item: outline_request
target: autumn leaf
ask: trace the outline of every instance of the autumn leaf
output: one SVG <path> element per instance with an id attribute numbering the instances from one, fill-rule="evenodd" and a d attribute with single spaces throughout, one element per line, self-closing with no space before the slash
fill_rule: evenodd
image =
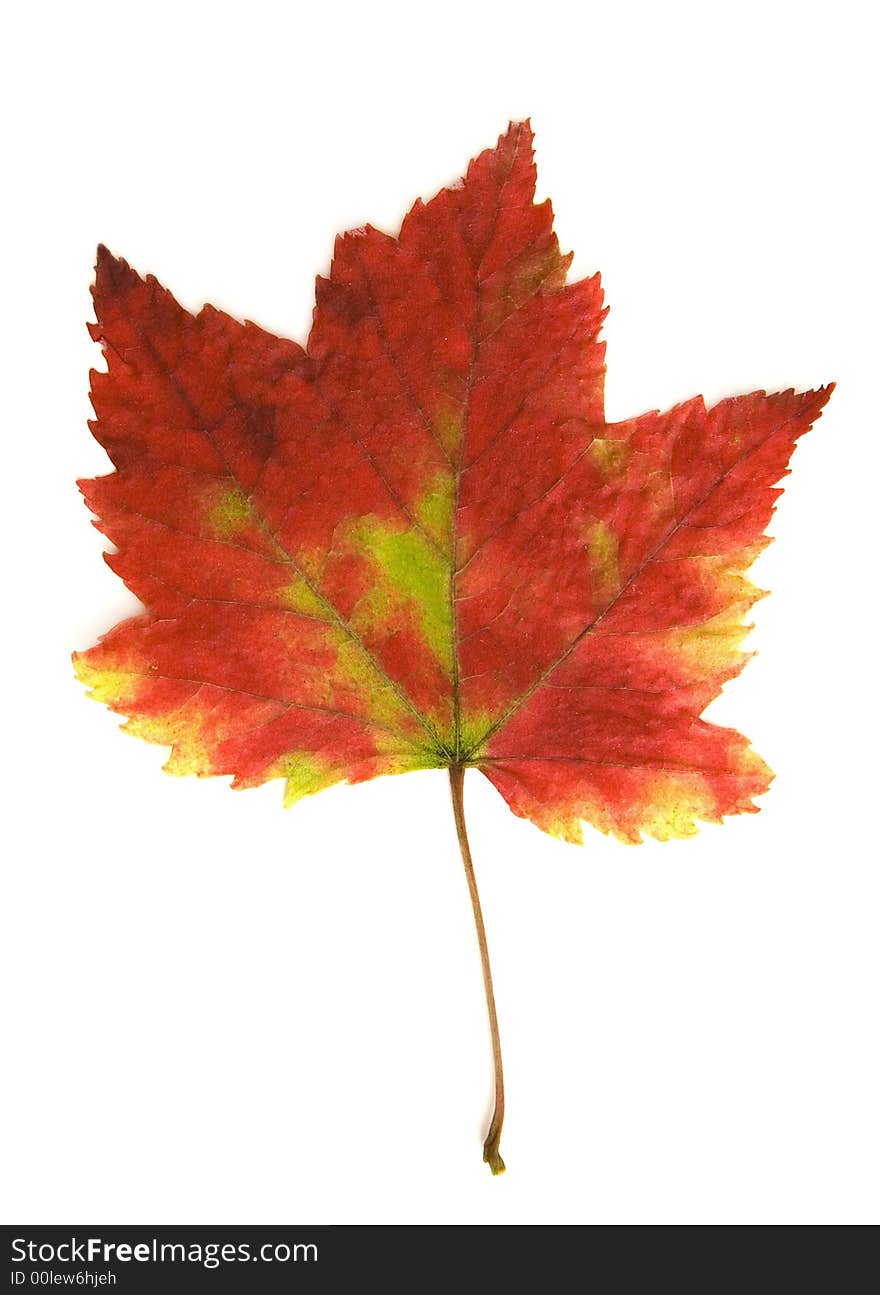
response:
<path id="1" fill-rule="evenodd" d="M 207 306 L 192 316 L 156 281 L 99 248 L 92 336 L 103 345 L 108 371 L 92 373 L 93 431 L 116 471 L 81 485 L 87 503 L 115 550 L 105 558 L 147 608 L 74 658 L 78 675 L 97 698 L 127 717 L 126 732 L 169 747 L 168 773 L 230 776 L 239 789 L 281 778 L 286 805 L 335 783 L 418 769 L 447 768 L 481 947 L 496 1059 L 496 1111 L 484 1156 L 497 1173 L 504 1086 L 485 937 L 463 821 L 463 770 L 479 767 L 517 814 L 567 841 L 580 841 L 583 820 L 626 841 L 689 836 L 698 823 L 752 810 L 772 775 L 741 734 L 701 719 L 705 707 L 743 667 L 744 618 L 760 593 L 744 575 L 758 553 L 796 440 L 818 416 L 832 389 L 739 396 L 707 409 L 701 398 L 612 425 L 604 420 L 603 302 L 598 276 L 568 285 L 548 201 L 537 205 L 529 124 L 517 124 L 469 166 L 464 182 L 413 206 L 396 238 L 369 227 L 337 239 L 330 277 L 318 279 L 313 327 L 305 349 Z"/>

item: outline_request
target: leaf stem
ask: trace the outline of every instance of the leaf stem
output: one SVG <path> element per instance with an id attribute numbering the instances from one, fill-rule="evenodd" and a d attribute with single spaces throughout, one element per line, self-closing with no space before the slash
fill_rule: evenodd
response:
<path id="1" fill-rule="evenodd" d="M 467 834 L 464 812 L 463 792 L 464 768 L 460 763 L 449 766 L 450 783 L 457 834 L 470 896 L 480 953 L 485 993 L 491 1032 L 494 1067 L 494 1110 L 489 1130 L 484 1143 L 483 1159 L 490 1167 L 493 1175 L 504 1173 L 505 1165 L 499 1150 L 505 1108 L 503 1072 L 500 1039 L 487 942 L 480 901 Z"/>

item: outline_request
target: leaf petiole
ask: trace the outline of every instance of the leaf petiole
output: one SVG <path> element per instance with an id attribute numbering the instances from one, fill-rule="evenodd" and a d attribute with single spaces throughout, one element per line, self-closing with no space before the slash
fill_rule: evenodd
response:
<path id="1" fill-rule="evenodd" d="M 495 1176 L 506 1170 L 499 1148 L 505 1109 L 503 1072 L 500 1039 L 486 935 L 479 896 L 467 834 L 464 812 L 463 793 L 464 765 L 454 764 L 449 767 L 451 793 L 457 833 L 472 906 L 480 953 L 485 993 L 491 1032 L 494 1067 L 494 1110 L 489 1130 L 484 1143 L 483 1158 Z"/>

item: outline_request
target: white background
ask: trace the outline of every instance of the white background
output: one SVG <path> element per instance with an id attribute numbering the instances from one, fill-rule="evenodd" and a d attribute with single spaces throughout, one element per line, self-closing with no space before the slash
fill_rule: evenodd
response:
<path id="1" fill-rule="evenodd" d="M 861 4 L 265 4 L 21 4 L 6 18 L 4 251 L 4 655 L 3 1151 L 1 1217 L 8 1222 L 848 1223 L 877 1221 L 878 1106 L 876 773 L 877 259 L 875 67 Z M 508 1080 L 507 1175 L 494 1181 L 479 1157 L 489 1107 L 490 1056 L 476 947 L 443 774 L 429 773 L 335 789 L 283 813 L 280 785 L 234 795 L 224 783 L 165 778 L 161 750 L 126 738 L 73 680 L 68 658 L 135 605 L 100 559 L 101 545 L 72 483 L 108 466 L 87 431 L 87 368 L 99 358 L 85 331 L 95 243 L 103 240 L 195 308 L 205 300 L 302 340 L 336 231 L 368 221 L 393 231 L 410 202 L 450 181 L 515 118 L 529 115 L 536 131 L 540 197 L 552 194 L 562 246 L 576 248 L 575 274 L 602 270 L 608 298 L 608 415 L 615 419 L 690 397 L 839 382 L 825 417 L 799 450 L 756 580 L 776 592 L 755 610 L 757 658 L 711 712 L 748 733 L 779 775 L 759 814 L 705 829 L 695 841 L 629 848 L 591 832 L 583 849 L 557 843 L 514 817 L 478 773 L 467 776 L 468 813 L 494 961 Z"/>

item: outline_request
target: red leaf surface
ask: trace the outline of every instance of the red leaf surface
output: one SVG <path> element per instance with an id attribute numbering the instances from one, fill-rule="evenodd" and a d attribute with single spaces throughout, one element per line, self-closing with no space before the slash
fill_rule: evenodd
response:
<path id="1" fill-rule="evenodd" d="M 739 396 L 707 409 L 699 397 L 669 411 L 608 425 L 603 414 L 604 345 L 598 340 L 604 314 L 599 277 L 568 285 L 548 202 L 535 205 L 531 128 L 519 123 L 469 165 L 464 182 L 414 206 L 396 238 L 369 227 L 337 239 L 330 277 L 318 279 L 313 329 L 305 349 L 207 306 L 194 317 L 157 283 L 100 249 L 93 299 L 108 370 L 92 376 L 93 430 L 116 470 L 81 487 L 114 551 L 106 560 L 148 609 L 75 658 L 79 676 L 143 738 L 172 747 L 168 772 L 232 776 L 237 788 L 285 778 L 287 803 L 334 783 L 426 767 L 479 767 L 518 815 L 567 840 L 580 840 L 582 820 L 629 841 L 690 835 L 697 822 L 751 810 L 772 776 L 741 735 L 700 719 L 705 706 L 743 666 L 744 616 L 760 594 L 743 574 L 758 553 L 796 440 L 816 420 L 832 389 Z"/>

